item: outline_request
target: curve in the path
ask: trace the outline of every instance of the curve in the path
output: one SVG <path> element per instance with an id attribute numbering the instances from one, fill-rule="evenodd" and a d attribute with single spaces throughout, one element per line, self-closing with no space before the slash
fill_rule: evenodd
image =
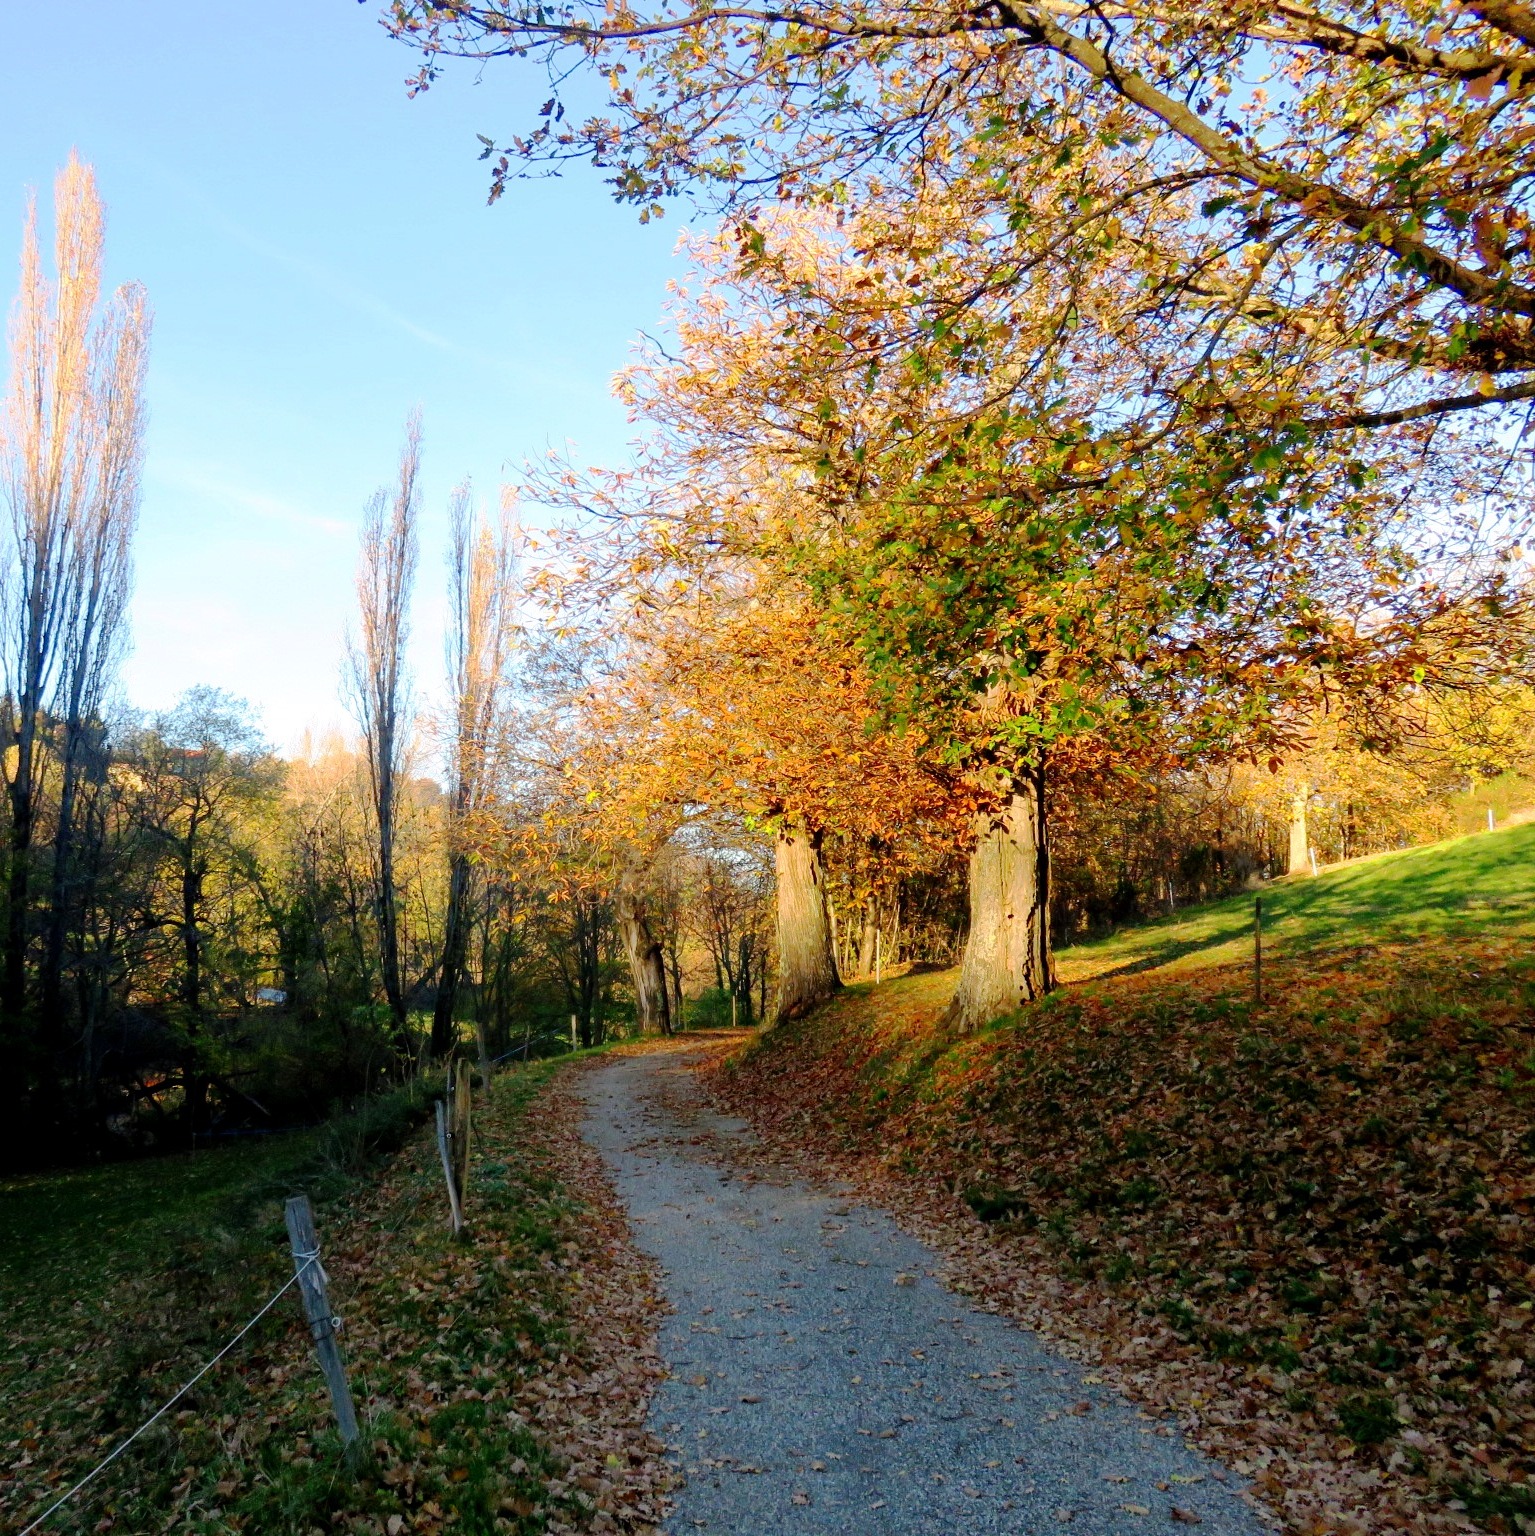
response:
<path id="1" fill-rule="evenodd" d="M 948 1292 L 935 1277 L 936 1260 L 882 1212 L 792 1181 L 756 1178 L 747 1127 L 708 1112 L 690 1086 L 694 1056 L 686 1047 L 617 1059 L 586 1076 L 587 1137 L 603 1152 L 629 1210 L 639 1244 L 659 1260 L 672 1313 L 662 1328 L 662 1350 L 671 1374 L 652 1402 L 651 1429 L 673 1446 L 685 1477 L 669 1527 L 678 1536 L 701 1531 L 746 1536 L 968 1536 L 972 1533 L 1140 1533 L 1199 1525 L 1212 1536 L 1258 1536 L 1268 1528 L 1238 1494 L 1237 1480 L 1028 1333 Z"/>

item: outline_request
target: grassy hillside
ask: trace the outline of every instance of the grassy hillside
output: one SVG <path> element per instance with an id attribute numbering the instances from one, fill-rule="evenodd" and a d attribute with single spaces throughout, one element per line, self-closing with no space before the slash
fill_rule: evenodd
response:
<path id="1" fill-rule="evenodd" d="M 191 1395 L 88 1490 L 47 1522 L 49 1532 L 309 1533 L 314 1531 L 511 1533 L 543 1530 L 551 1516 L 581 1523 L 592 1499 L 559 1481 L 564 1465 L 510 1406 L 533 1378 L 573 1357 L 564 1256 L 591 1222 L 557 1176 L 528 1116 L 550 1068 L 538 1066 L 500 1078 L 476 1122 L 472 1242 L 451 1242 L 436 1151 L 409 1101 L 319 1131 L 197 1154 L 0 1182 L 0 1529 L 18 1530 L 208 1360 L 292 1272 L 280 1201 L 301 1188 L 317 1199 L 318 1226 L 367 1445 L 356 1478 L 346 1475 L 296 1297 L 290 1294 Z"/>
<path id="2" fill-rule="evenodd" d="M 773 1137 L 876 1161 L 903 1189 L 952 1191 L 984 1226 L 989 1261 L 1018 1276 L 1012 1304 L 1045 1309 L 1057 1331 L 1083 1339 L 1142 1396 L 1197 1422 L 1284 1511 L 1292 1530 L 1535 1530 L 1535 920 L 1535 828 L 1522 827 L 1338 868 L 1264 892 L 1275 920 L 1266 1004 L 1253 1003 L 1248 965 L 1250 899 L 1229 901 L 1068 953 L 1061 970 L 1079 982 L 974 1036 L 957 1040 L 937 1030 L 953 974 L 854 988 L 812 1018 L 769 1032 L 722 1077 L 722 1091 Z"/>
<path id="3" fill-rule="evenodd" d="M 1318 876 L 1282 879 L 1262 887 L 1265 942 L 1296 950 L 1323 946 L 1386 943 L 1437 935 L 1508 935 L 1528 929 L 1535 916 L 1535 822 L 1419 848 L 1373 856 L 1322 870 Z M 1069 983 L 1158 969 L 1174 974 L 1192 968 L 1246 961 L 1252 950 L 1253 895 L 1243 895 L 1189 910 L 1105 939 L 1064 950 L 1058 957 L 1061 979 Z"/>

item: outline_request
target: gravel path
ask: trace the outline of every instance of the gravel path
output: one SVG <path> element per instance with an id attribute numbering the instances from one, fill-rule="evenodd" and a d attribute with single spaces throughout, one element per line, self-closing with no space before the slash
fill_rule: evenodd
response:
<path id="1" fill-rule="evenodd" d="M 759 1168 L 746 1126 L 705 1109 L 692 1083 L 697 1047 L 684 1045 L 613 1060 L 586 1075 L 586 1135 L 611 1165 L 641 1246 L 660 1260 L 672 1313 L 662 1328 L 661 1348 L 671 1375 L 652 1400 L 651 1428 L 675 1450 L 686 1479 L 667 1529 L 681 1536 L 703 1530 L 739 1536 L 966 1536 L 970 1533 L 1136 1533 L 1199 1524 L 1213 1536 L 1256 1536 L 1268 1529 L 1236 1493 L 1237 1480 L 1024 1331 L 943 1289 L 933 1256 L 880 1211 Z"/>

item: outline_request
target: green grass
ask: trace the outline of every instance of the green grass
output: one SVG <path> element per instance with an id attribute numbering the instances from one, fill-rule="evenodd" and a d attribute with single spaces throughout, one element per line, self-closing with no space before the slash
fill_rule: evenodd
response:
<path id="1" fill-rule="evenodd" d="M 1535 912 L 1535 822 L 1354 861 L 1322 870 L 1317 877 L 1290 877 L 1262 887 L 1265 942 L 1292 952 L 1315 947 L 1399 942 L 1419 937 L 1493 934 L 1527 925 Z M 1057 960 L 1062 981 L 1070 983 L 1166 968 L 1176 971 L 1248 960 L 1252 951 L 1253 894 L 1242 894 L 1061 951 Z"/>
<path id="2" fill-rule="evenodd" d="M 345 1468 L 295 1297 L 286 1297 L 239 1348 L 93 1486 L 48 1522 L 55 1536 L 101 1531 L 304 1536 L 315 1531 L 541 1532 L 551 1515 L 578 1516 L 548 1453 L 504 1404 L 525 1378 L 572 1346 L 563 1314 L 562 1247 L 573 1235 L 580 1208 L 524 1139 L 525 1112 L 554 1066 L 539 1064 L 501 1076 L 477 1114 L 469 1242 L 450 1240 L 435 1148 L 419 1126 L 427 1095 L 394 1097 L 323 1129 L 189 1155 L 0 1182 L 0 1529 L 18 1529 L 155 1409 L 248 1319 L 291 1272 L 280 1202 L 298 1189 L 311 1193 L 365 1436 L 356 1474 Z"/>
<path id="3" fill-rule="evenodd" d="M 922 1189 L 950 1188 L 1015 1260 L 1031 1295 L 1062 1285 L 1071 1302 L 1055 1322 L 1096 1342 L 1145 1335 L 1161 1357 L 1158 1400 L 1182 1413 L 1213 1400 L 1229 1425 L 1271 1422 L 1300 1459 L 1320 1459 L 1393 1529 L 1404 1509 L 1440 1520 L 1463 1507 L 1483 1530 L 1516 1536 L 1535 1514 L 1535 1420 L 1523 1384 L 1535 1307 L 1535 1130 L 1535 826 L 1518 826 L 1352 863 L 1265 887 L 1267 983 L 1261 1003 L 1251 991 L 1251 895 L 1206 906 L 1060 955 L 1063 987 L 1039 1002 L 963 1037 L 942 1025 L 955 971 L 850 987 L 812 1016 L 764 1032 L 721 1073 L 725 1097 L 802 1148 L 874 1156 Z M 1295 1529 L 1333 1529 L 1320 1505 L 1295 1506 Z M 1260 1493 L 1302 1497 L 1271 1469 L 1256 1478 Z"/>
<path id="4" fill-rule="evenodd" d="M 431 1097 L 426 1089 L 409 1089 L 385 1096 L 318 1129 L 286 1133 L 207 1150 L 0 1180 L 0 1315 L 14 1316 L 36 1286 L 60 1287 L 69 1305 L 89 1305 L 89 1297 L 73 1294 L 84 1276 L 132 1275 L 162 1265 L 167 1252 L 178 1240 L 217 1231 L 232 1233 L 250 1227 L 259 1207 L 303 1190 L 321 1204 L 345 1194 L 378 1158 L 396 1150 L 428 1111 Z"/>

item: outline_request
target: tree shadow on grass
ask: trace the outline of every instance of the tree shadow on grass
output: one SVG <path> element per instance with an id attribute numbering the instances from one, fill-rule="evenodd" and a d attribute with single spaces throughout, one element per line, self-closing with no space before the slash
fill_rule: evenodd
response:
<path id="1" fill-rule="evenodd" d="M 1274 882 L 1261 890 L 1265 942 L 1292 952 L 1322 946 L 1431 935 L 1491 934 L 1527 923 L 1535 916 L 1535 825 L 1525 825 L 1335 866 L 1313 878 L 1297 877 Z M 1163 968 L 1202 955 L 1204 964 L 1243 957 L 1251 945 L 1254 896 L 1242 894 L 1060 953 L 1067 981 L 1095 981 Z"/>

